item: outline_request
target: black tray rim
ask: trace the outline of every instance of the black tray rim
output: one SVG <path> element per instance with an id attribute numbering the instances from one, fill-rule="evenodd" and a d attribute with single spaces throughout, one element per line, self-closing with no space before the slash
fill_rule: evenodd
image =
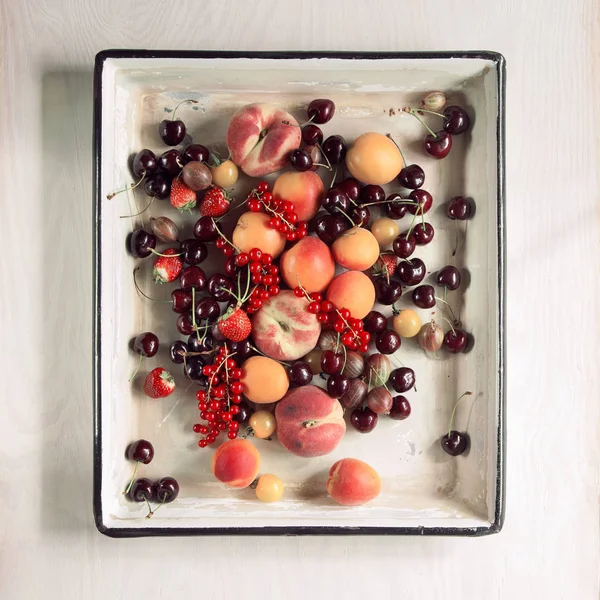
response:
<path id="1" fill-rule="evenodd" d="M 93 401 L 94 405 L 93 444 L 93 512 L 95 524 L 100 533 L 113 538 L 123 538 L 153 536 L 236 535 L 271 535 L 275 536 L 318 535 L 413 535 L 478 537 L 501 532 L 505 520 L 506 432 L 506 374 L 505 369 L 506 347 L 505 343 L 506 265 L 505 192 L 505 120 L 506 60 L 502 54 L 494 51 L 360 52 L 338 51 L 222 51 L 123 49 L 106 49 L 96 54 L 94 71 L 93 142 L 94 155 L 93 164 L 93 252 L 94 256 L 93 271 Z M 150 59 L 328 59 L 361 60 L 418 59 L 477 59 L 490 61 L 496 64 L 498 105 L 497 122 L 497 225 L 498 261 L 498 338 L 497 357 L 499 373 L 497 394 L 499 399 L 498 414 L 496 474 L 496 497 L 493 521 L 489 525 L 478 527 L 380 527 L 318 526 L 202 528 L 162 527 L 121 528 L 107 526 L 102 519 L 102 457 L 101 330 L 101 250 L 99 242 L 101 235 L 101 200 L 100 196 L 102 140 L 102 78 L 104 63 L 110 59 L 129 59 L 133 58 Z"/>

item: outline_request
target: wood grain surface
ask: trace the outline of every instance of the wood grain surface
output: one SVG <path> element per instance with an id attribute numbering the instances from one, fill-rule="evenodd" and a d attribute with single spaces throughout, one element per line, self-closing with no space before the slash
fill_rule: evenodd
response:
<path id="1" fill-rule="evenodd" d="M 598 333 L 599 219 L 599 167 L 600 27 L 597 1 L 440 0 L 419 2 L 329 0 L 294 2 L 259 0 L 252 2 L 178 0 L 0 0 L 0 178 L 4 242 L 0 262 L 0 318 L 3 415 L 0 419 L 0 597 L 4 600 L 166 598 L 358 598 L 563 599 L 590 600 L 599 598 L 600 352 L 594 349 Z M 352 537 L 300 538 L 216 538 L 109 540 L 96 532 L 91 513 L 92 447 L 91 311 L 92 145 L 92 69 L 95 52 L 110 47 L 183 49 L 496 50 L 507 58 L 508 398 L 507 520 L 502 534 L 480 539 Z"/>

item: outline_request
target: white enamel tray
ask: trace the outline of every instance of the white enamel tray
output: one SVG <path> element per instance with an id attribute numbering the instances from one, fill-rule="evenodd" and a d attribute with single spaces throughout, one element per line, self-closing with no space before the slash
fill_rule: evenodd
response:
<path id="1" fill-rule="evenodd" d="M 172 52 L 105 50 L 96 57 L 95 88 L 95 360 L 95 468 L 94 511 L 98 529 L 109 536 L 239 533 L 262 534 L 318 534 L 322 533 L 478 535 L 500 531 L 504 512 L 504 188 L 504 59 L 500 54 L 481 52 L 407 54 Z M 180 99 L 198 99 L 197 111 L 185 105 L 178 111 L 195 143 L 222 148 L 229 117 L 244 104 L 260 101 L 273 102 L 302 120 L 310 99 L 328 97 L 338 106 L 334 120 L 323 126 L 326 135 L 342 134 L 348 142 L 364 131 L 390 132 L 402 147 L 409 163 L 418 162 L 426 172 L 425 188 L 434 195 L 434 207 L 426 217 L 436 229 L 434 242 L 414 253 L 425 261 L 430 275 L 446 264 L 454 264 L 468 274 L 466 284 L 450 299 L 476 343 L 469 353 L 429 359 L 414 341 L 405 341 L 392 362 L 411 366 L 416 372 L 417 390 L 408 392 L 413 414 L 403 422 L 381 417 L 374 432 L 363 435 L 350 428 L 333 455 L 307 460 L 289 454 L 275 441 L 254 440 L 262 455 L 262 472 L 276 472 L 286 483 L 285 500 L 269 506 L 258 502 L 251 490 L 232 491 L 215 481 L 209 469 L 213 449 L 199 449 L 192 428 L 198 417 L 195 392 L 168 356 L 169 343 L 179 338 L 170 305 L 150 303 L 135 292 L 131 270 L 140 264 L 140 285 L 155 298 L 168 298 L 173 286 L 154 287 L 149 276 L 152 259 L 135 260 L 126 251 L 126 238 L 132 230 L 148 225 L 149 217 L 164 214 L 177 222 L 187 238 L 198 215 L 182 216 L 166 202 L 155 201 L 151 209 L 135 219 L 118 217 L 139 212 L 149 200 L 141 189 L 106 200 L 107 194 L 130 183 L 129 155 L 147 146 L 158 155 L 166 149 L 158 135 L 158 124 Z M 440 162 L 427 156 L 421 147 L 425 132 L 416 120 L 398 109 L 408 104 L 415 106 L 426 91 L 444 90 L 454 103 L 467 107 L 472 119 L 472 130 L 455 138 L 450 156 Z M 147 519 L 145 505 L 127 502 L 122 494 L 133 468 L 123 455 L 128 443 L 141 437 L 153 442 L 156 458 L 142 470 L 150 479 L 172 474 L 182 486 L 178 499 Z M 325 483 L 330 465 L 348 455 L 365 460 L 382 475 L 382 494 L 366 506 L 350 508 L 337 505 L 326 494 Z M 468 431 L 472 443 L 468 454 L 452 458 L 443 452 L 438 441 L 447 429 L 455 398 L 468 389 L 476 400 L 460 402 L 455 419 L 456 428 Z M 451 256 L 456 234 L 465 232 L 444 216 L 443 204 L 454 195 L 472 196 L 477 207 L 457 255 Z M 176 374 L 177 390 L 168 398 L 154 402 L 143 395 L 140 384 L 146 371 L 161 365 Z M 138 360 L 129 348 L 129 341 L 141 331 L 155 331 L 162 343 L 157 357 L 143 361 L 142 374 L 132 386 L 127 381 Z M 242 177 L 233 194 L 242 200 L 250 186 Z M 398 304 L 410 306 L 410 294 L 404 295 Z M 319 171 L 327 186 L 332 175 Z M 201 266 L 211 273 L 210 259 Z M 390 183 L 386 192 L 399 189 Z"/>

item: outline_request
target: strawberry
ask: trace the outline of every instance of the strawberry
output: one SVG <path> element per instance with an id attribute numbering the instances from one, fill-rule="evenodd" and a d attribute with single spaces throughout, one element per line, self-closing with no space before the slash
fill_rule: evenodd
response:
<path id="1" fill-rule="evenodd" d="M 151 398 L 163 398 L 168 396 L 175 390 L 175 382 L 172 375 L 162 367 L 158 367 L 149 372 L 144 383 L 144 393 Z"/>
<path id="2" fill-rule="evenodd" d="M 181 212 L 186 211 L 189 211 L 196 206 L 197 201 L 196 192 L 187 186 L 179 176 L 172 180 L 170 195 L 170 201 L 173 207 L 178 208 Z"/>
<path id="3" fill-rule="evenodd" d="M 230 200 L 226 193 L 222 188 L 213 185 L 207 189 L 203 198 L 200 203 L 199 207 L 201 215 L 205 216 L 218 217 L 222 216 L 229 210 L 230 204 Z"/>
<path id="4" fill-rule="evenodd" d="M 251 323 L 246 312 L 237 307 L 230 307 L 226 313 L 222 316 L 218 322 L 218 330 L 228 339 L 235 342 L 239 342 L 247 338 L 251 332 Z"/>
<path id="5" fill-rule="evenodd" d="M 387 252 L 381 254 L 373 268 L 375 274 L 381 275 L 388 278 L 392 276 L 396 270 L 398 262 L 397 257 L 391 253 Z"/>
<path id="6" fill-rule="evenodd" d="M 182 270 L 183 263 L 176 248 L 167 248 L 162 254 L 167 256 L 158 256 L 154 263 L 153 272 L 154 282 L 162 284 L 171 282 L 178 278 Z"/>

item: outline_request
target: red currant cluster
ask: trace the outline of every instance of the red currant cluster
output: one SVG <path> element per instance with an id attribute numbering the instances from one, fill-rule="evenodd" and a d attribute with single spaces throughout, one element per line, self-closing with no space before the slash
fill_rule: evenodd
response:
<path id="1" fill-rule="evenodd" d="M 263 211 L 271 217 L 268 222 L 268 226 L 277 230 L 284 235 L 288 241 L 294 241 L 304 238 L 308 232 L 308 224 L 304 221 L 298 221 L 298 216 L 294 211 L 294 206 L 291 202 L 274 198 L 266 181 L 261 181 L 255 189 L 248 196 L 247 204 L 250 211 L 255 212 Z"/>
<path id="2" fill-rule="evenodd" d="M 298 297 L 305 297 L 309 303 L 307 307 L 308 311 L 316 315 L 323 327 L 330 327 L 335 331 L 340 334 L 342 343 L 351 350 L 356 350 L 362 353 L 367 352 L 371 336 L 369 332 L 365 331 L 363 321 L 359 319 L 352 318 L 350 311 L 346 308 L 337 309 L 331 301 L 323 300 L 322 294 L 318 293 L 309 293 L 299 286 L 294 289 L 294 294 Z"/>
<path id="3" fill-rule="evenodd" d="M 276 296 L 280 293 L 280 289 L 279 285 L 281 280 L 278 266 L 274 264 L 272 255 L 263 252 L 258 248 L 253 248 L 247 253 L 240 253 L 235 258 L 236 266 L 242 266 L 249 263 L 249 269 L 251 280 L 255 287 L 250 295 L 246 312 L 252 314 L 261 308 L 264 302 L 272 296 Z"/>
<path id="4" fill-rule="evenodd" d="M 239 405 L 242 400 L 242 392 L 243 386 L 240 380 L 244 374 L 235 361 L 228 353 L 228 349 L 224 346 L 219 349 L 213 364 L 204 366 L 202 372 L 208 379 L 209 384 L 207 390 L 199 390 L 196 395 L 201 419 L 207 422 L 206 426 L 198 423 L 193 426 L 193 432 L 206 436 L 197 441 L 200 448 L 204 448 L 215 442 L 220 433 L 226 431 L 229 439 L 237 439 L 239 424 L 233 419 L 240 411 Z"/>
<path id="5" fill-rule="evenodd" d="M 236 253 L 236 248 L 226 237 L 221 234 L 217 239 L 215 243 L 216 247 L 222 250 L 223 254 L 227 257 L 231 257 Z"/>

